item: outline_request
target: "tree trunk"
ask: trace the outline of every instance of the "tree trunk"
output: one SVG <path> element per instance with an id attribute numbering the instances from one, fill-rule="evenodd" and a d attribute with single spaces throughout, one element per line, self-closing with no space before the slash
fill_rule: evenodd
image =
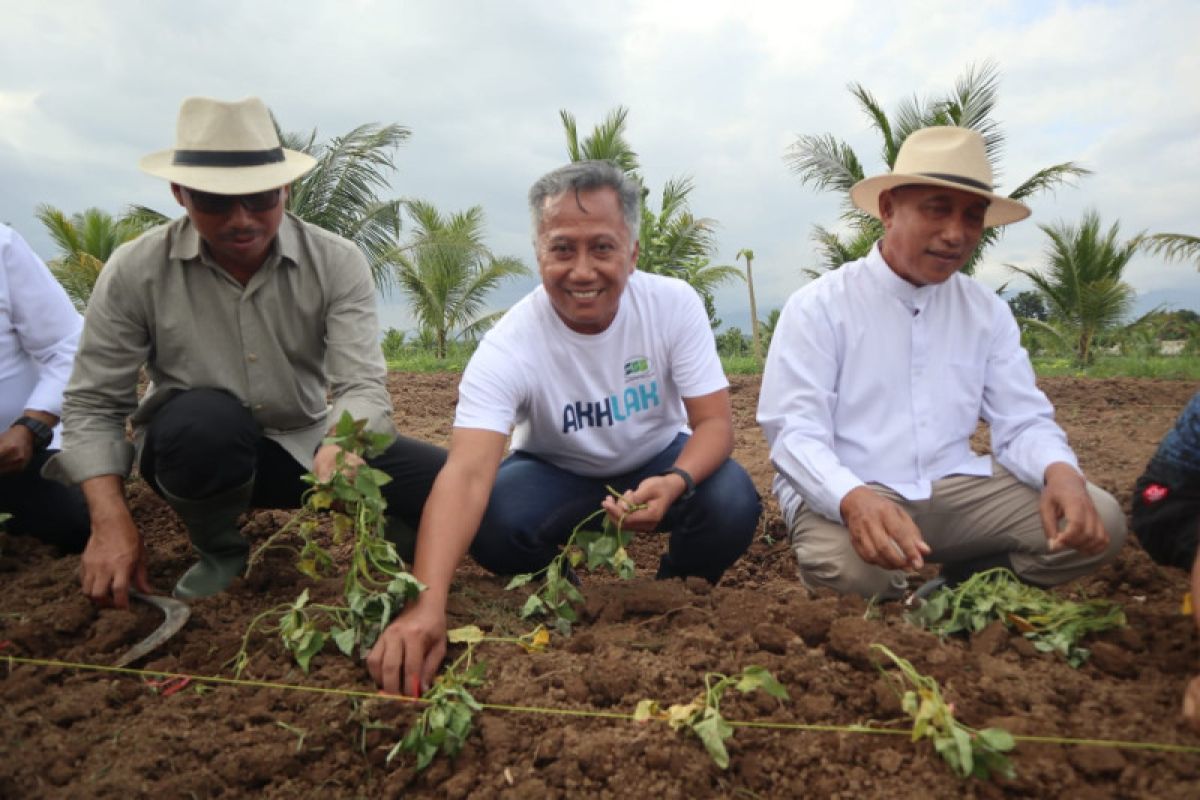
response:
<path id="1" fill-rule="evenodd" d="M 754 256 L 747 251 L 744 255 L 746 259 L 746 274 L 749 293 L 751 320 L 751 332 L 754 352 L 756 360 L 760 365 L 763 361 L 763 355 L 761 351 L 761 340 L 759 332 L 759 323 L 757 312 L 751 265 Z"/>

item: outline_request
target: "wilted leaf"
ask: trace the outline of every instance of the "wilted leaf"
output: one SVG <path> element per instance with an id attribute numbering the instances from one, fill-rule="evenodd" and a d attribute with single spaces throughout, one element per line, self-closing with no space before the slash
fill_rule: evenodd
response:
<path id="1" fill-rule="evenodd" d="M 449 630 L 447 633 L 447 638 L 450 643 L 477 643 L 483 640 L 484 636 L 482 629 L 474 625 L 469 625 Z"/>

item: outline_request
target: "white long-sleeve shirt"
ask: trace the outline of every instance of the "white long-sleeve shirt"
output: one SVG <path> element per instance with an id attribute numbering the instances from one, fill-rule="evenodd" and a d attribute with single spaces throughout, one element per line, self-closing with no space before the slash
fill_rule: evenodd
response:
<path id="1" fill-rule="evenodd" d="M 63 394 L 70 375 L 83 320 L 61 287 L 44 264 L 21 237 L 10 228 L 0 225 L 0 429 L 6 429 L 27 409 L 42 411 L 59 416 L 62 410 Z M 51 447 L 59 447 L 59 431 L 57 426 Z"/>
<path id="2" fill-rule="evenodd" d="M 991 459 L 973 453 L 968 442 L 980 418 L 990 424 L 993 456 L 1023 482 L 1040 490 L 1049 464 L 1062 461 L 1078 469 L 1077 461 L 1053 415 L 1053 407 L 1038 388 L 1013 315 L 999 296 L 970 278 L 957 273 L 944 283 L 917 287 L 896 275 L 884 261 L 877 244 L 866 258 L 847 264 L 793 293 L 778 320 L 763 375 L 758 414 L 777 473 L 773 487 L 786 518 L 791 519 L 803 502 L 826 518 L 840 522 L 840 502 L 849 491 L 870 481 L 886 485 L 911 501 L 929 498 L 932 482 L 950 475 L 991 475 Z"/>

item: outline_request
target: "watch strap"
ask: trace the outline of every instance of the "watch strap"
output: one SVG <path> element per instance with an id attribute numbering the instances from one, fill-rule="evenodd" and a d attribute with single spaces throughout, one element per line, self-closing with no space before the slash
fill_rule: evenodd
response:
<path id="1" fill-rule="evenodd" d="M 677 499 L 685 501 L 690 499 L 694 496 L 696 488 L 695 482 L 691 475 L 685 470 L 677 466 L 673 466 L 659 474 L 665 476 L 674 474 L 682 478 L 685 484 L 685 492 Z"/>
<path id="2" fill-rule="evenodd" d="M 18 425 L 27 428 L 33 434 L 33 448 L 36 453 L 46 449 L 53 440 L 53 428 L 41 420 L 28 416 L 22 416 L 13 422 L 12 428 Z"/>

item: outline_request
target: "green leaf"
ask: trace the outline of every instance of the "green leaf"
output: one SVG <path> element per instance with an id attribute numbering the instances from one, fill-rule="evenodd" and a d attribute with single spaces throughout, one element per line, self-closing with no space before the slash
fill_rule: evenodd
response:
<path id="1" fill-rule="evenodd" d="M 976 732 L 979 740 L 994 750 L 1001 752 L 1006 752 L 1012 750 L 1015 746 L 1015 741 L 1012 735 L 1006 730 L 999 728 L 986 728 Z"/>
<path id="2" fill-rule="evenodd" d="M 311 630 L 309 634 L 293 651 L 294 656 L 298 664 L 305 673 L 309 673 L 309 665 L 312 658 L 323 648 L 325 641 L 325 635 L 319 631 Z"/>
<path id="3" fill-rule="evenodd" d="M 729 764 L 729 758 L 724 741 L 732 735 L 732 727 L 717 713 L 709 709 L 706 713 L 705 718 L 694 724 L 691 728 L 701 740 L 713 761 L 722 769 L 726 769 Z"/>
<path id="4" fill-rule="evenodd" d="M 515 575 L 505 587 L 506 590 L 511 590 L 525 585 L 531 582 L 534 576 L 531 572 L 522 574 Z"/>
<path id="5" fill-rule="evenodd" d="M 344 655 L 348 656 L 352 655 L 356 639 L 356 632 L 351 628 L 334 628 L 331 632 L 333 641 L 338 648 Z"/>
<path id="6" fill-rule="evenodd" d="M 757 689 L 761 689 L 771 696 L 781 700 L 789 699 L 788 691 L 773 676 L 769 671 L 762 667 L 756 666 L 748 666 L 743 671 L 736 685 L 739 691 L 745 693 Z"/>
<path id="7" fill-rule="evenodd" d="M 540 613 L 545 613 L 546 609 L 545 604 L 539 596 L 535 594 L 529 596 L 522 608 L 520 615 L 523 619 Z"/>

